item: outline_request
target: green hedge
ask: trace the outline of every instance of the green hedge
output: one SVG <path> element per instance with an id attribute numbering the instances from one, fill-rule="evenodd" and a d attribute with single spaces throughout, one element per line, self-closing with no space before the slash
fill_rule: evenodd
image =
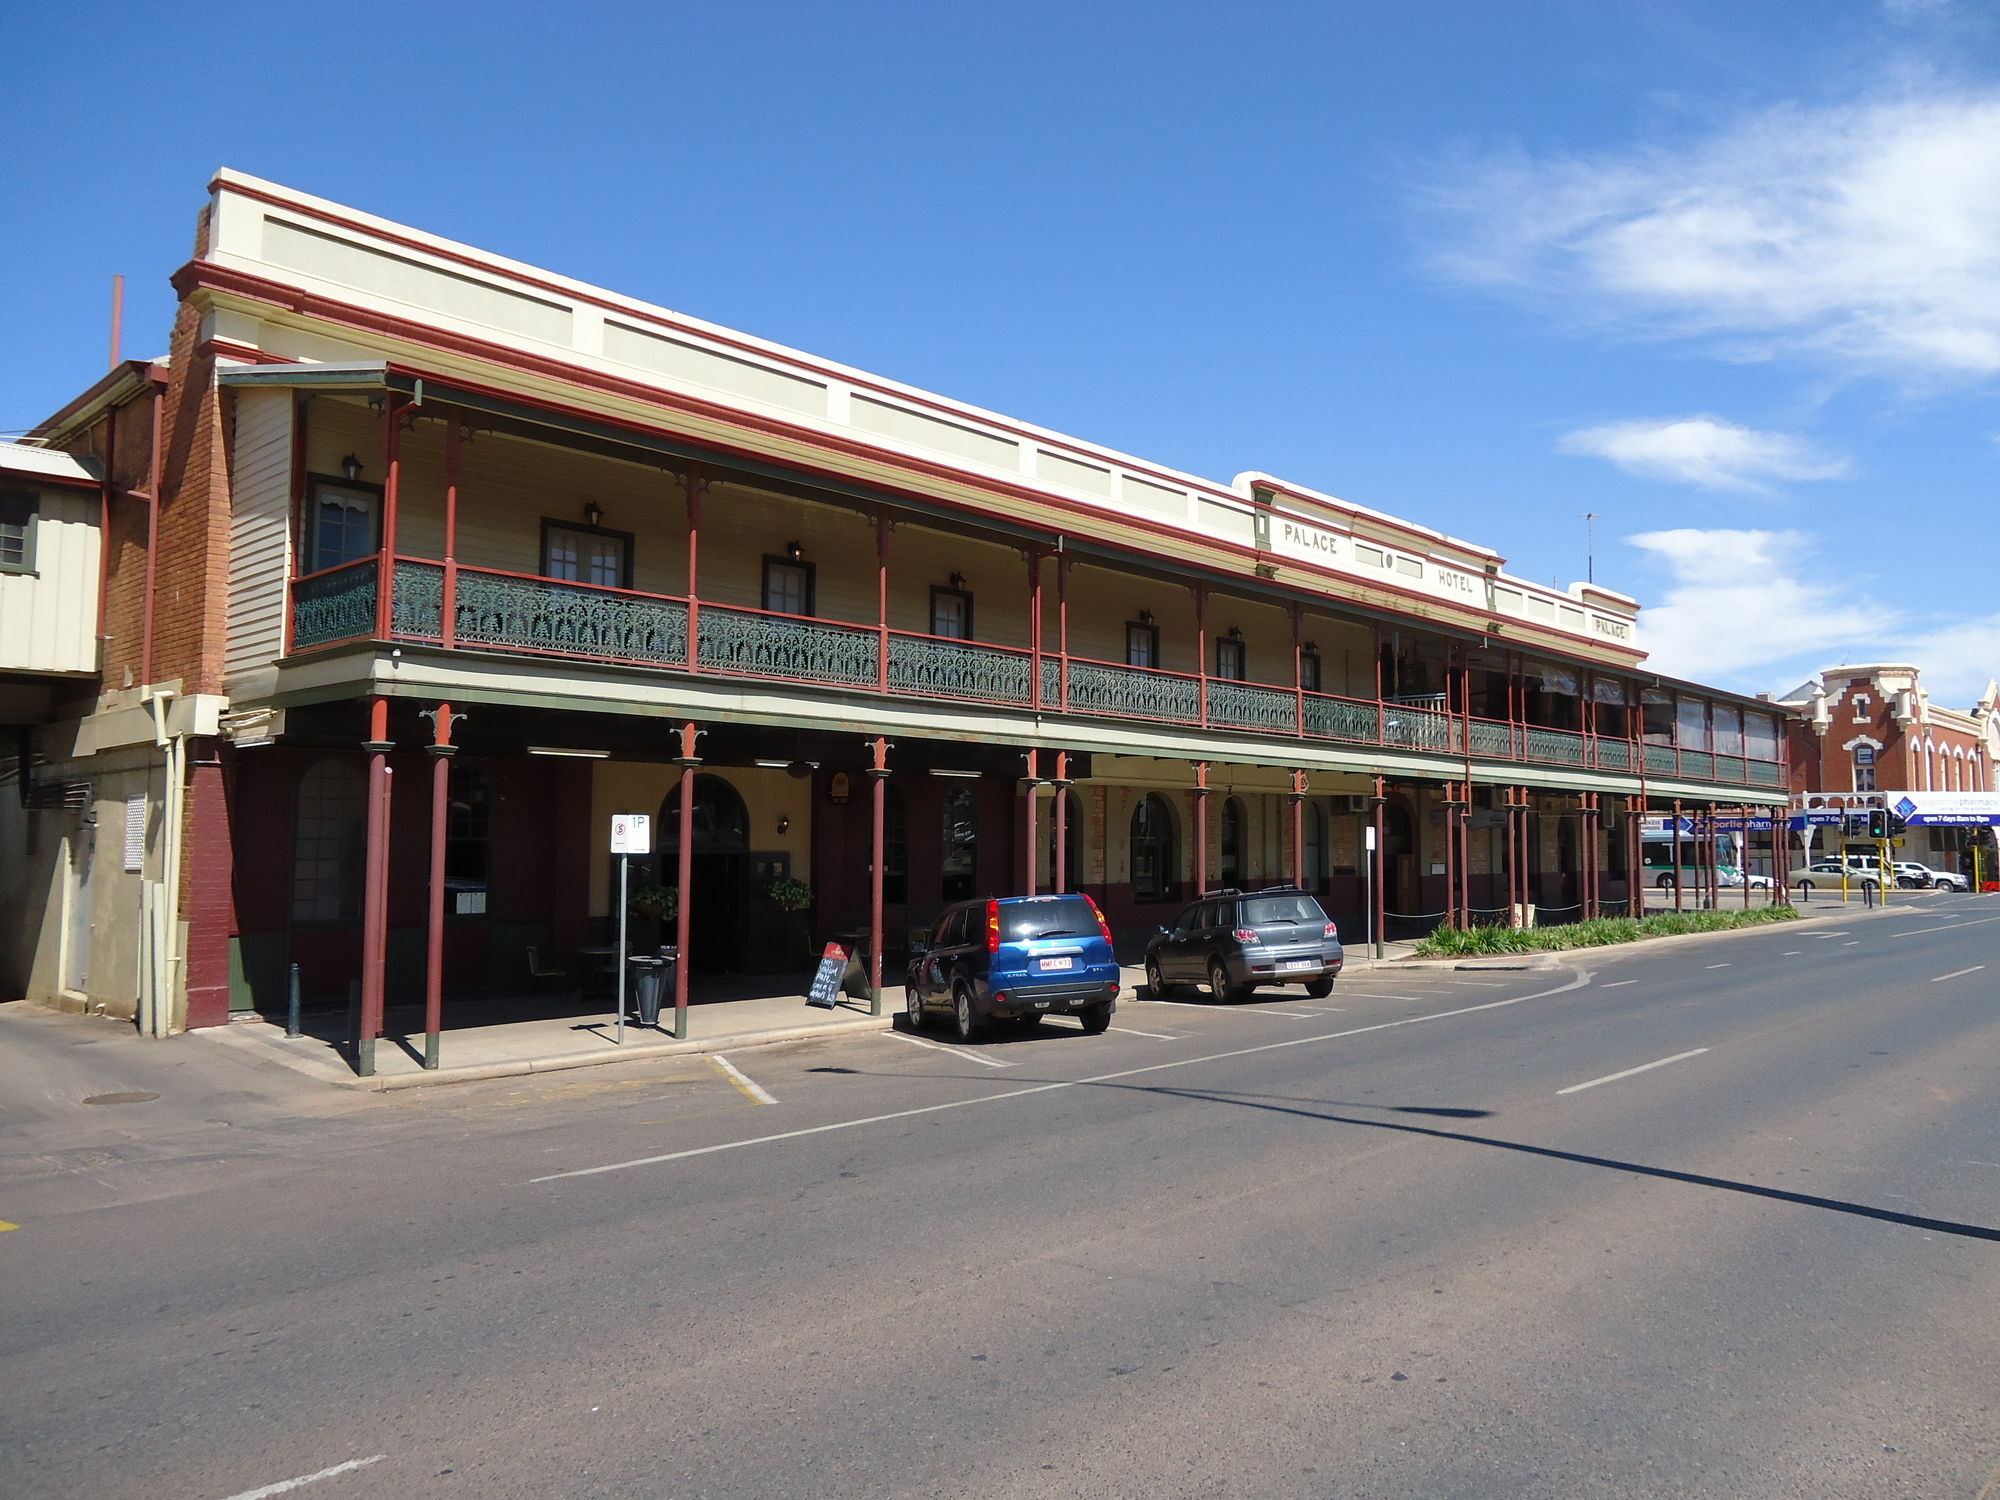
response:
<path id="1" fill-rule="evenodd" d="M 1725 930 L 1799 918 L 1800 913 L 1790 905 L 1735 911 L 1708 911 L 1664 913 L 1643 918 L 1609 917 L 1573 924 L 1534 928 L 1486 926 L 1466 930 L 1441 928 L 1418 943 L 1414 950 L 1417 957 L 1458 957 L 1561 950 L 1617 944 L 1653 937 Z"/>

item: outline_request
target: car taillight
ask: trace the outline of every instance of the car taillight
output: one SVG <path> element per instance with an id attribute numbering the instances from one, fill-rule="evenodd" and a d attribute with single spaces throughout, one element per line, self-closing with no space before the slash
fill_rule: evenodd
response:
<path id="1" fill-rule="evenodd" d="M 1232 931 L 1232 937 L 1241 944 L 1250 945 L 1256 944 L 1259 940 L 1259 935 L 1254 929 L 1240 928 Z"/>
<path id="2" fill-rule="evenodd" d="M 989 953 L 996 953 L 1000 945 L 1000 931 L 999 908 L 997 900 L 990 899 L 986 904 L 986 948 Z"/>
<path id="3" fill-rule="evenodd" d="M 1337 924 L 1329 920 L 1324 926 L 1323 933 L 1323 938 L 1331 940 L 1338 940 Z"/>
<path id="4" fill-rule="evenodd" d="M 1107 944 L 1112 943 L 1112 935 L 1106 919 L 1094 900 L 1086 893 L 1085 898 L 1098 923 L 1101 933 Z"/>

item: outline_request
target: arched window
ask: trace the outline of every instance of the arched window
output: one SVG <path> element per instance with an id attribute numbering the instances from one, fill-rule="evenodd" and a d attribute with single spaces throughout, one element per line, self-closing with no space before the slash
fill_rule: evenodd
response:
<path id="1" fill-rule="evenodd" d="M 1130 829 L 1130 862 L 1133 893 L 1135 901 L 1164 901 L 1172 898 L 1178 867 L 1172 815 L 1165 801 L 1157 794 L 1147 794 L 1133 812 Z"/>
<path id="2" fill-rule="evenodd" d="M 1325 813 L 1317 803 L 1308 801 L 1304 808 L 1304 869 L 1306 890 L 1316 891 L 1320 889 L 1326 876 L 1326 845 L 1327 825 Z"/>
<path id="3" fill-rule="evenodd" d="M 300 779 L 297 794 L 291 915 L 296 922 L 351 922 L 358 919 L 365 854 L 365 779 L 360 766 L 349 758 L 327 757 L 313 763 Z"/>
<path id="4" fill-rule="evenodd" d="M 903 788 L 891 780 L 884 786 L 884 856 L 883 897 L 885 904 L 900 905 L 908 902 L 908 834 L 907 803 Z"/>
<path id="5" fill-rule="evenodd" d="M 1241 801 L 1233 796 L 1224 800 L 1221 816 L 1221 841 L 1220 872 L 1221 884 L 1225 887 L 1240 887 L 1244 879 L 1245 867 L 1244 855 L 1246 840 L 1245 828 L 1246 814 Z"/>
<path id="6" fill-rule="evenodd" d="M 949 793 L 942 802 L 942 898 L 947 902 L 971 899 L 977 892 L 977 803 L 972 789 L 961 787 Z"/>

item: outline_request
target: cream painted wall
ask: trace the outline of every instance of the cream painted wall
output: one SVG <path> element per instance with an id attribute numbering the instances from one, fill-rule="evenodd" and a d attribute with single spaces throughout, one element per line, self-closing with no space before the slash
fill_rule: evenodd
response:
<path id="1" fill-rule="evenodd" d="M 33 573 L 0 573 L 0 669 L 62 673 L 85 673 L 97 670 L 96 616 L 99 593 L 99 499 L 93 494 L 8 480 L 7 488 L 25 488 L 37 494 L 37 508 L 31 525 Z"/>
<path id="2" fill-rule="evenodd" d="M 659 821 L 663 801 L 679 786 L 680 768 L 665 764 L 606 760 L 593 764 L 591 841 L 594 849 L 605 852 L 591 861 L 590 914 L 595 917 L 613 916 L 611 895 L 610 820 L 614 814 L 639 813 L 654 817 L 654 849 L 660 846 L 662 830 Z M 793 877 L 811 881 L 811 780 L 794 778 L 777 768 L 718 766 L 702 768 L 701 774 L 714 774 L 729 781 L 743 798 L 750 824 L 751 851 L 788 853 Z M 777 831 L 779 820 L 789 817 L 790 827 L 783 835 Z"/>

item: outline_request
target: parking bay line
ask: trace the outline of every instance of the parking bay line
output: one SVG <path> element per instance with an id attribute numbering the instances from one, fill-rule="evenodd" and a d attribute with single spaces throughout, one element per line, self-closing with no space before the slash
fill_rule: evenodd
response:
<path id="1" fill-rule="evenodd" d="M 1074 1080 L 1063 1080 L 1011 1089 L 1002 1092 L 709 1145 L 648 1157 L 555 1173 L 529 1179 L 529 1185 L 656 1165 L 758 1145 L 762 1145 L 1051 1092 L 1112 1082 L 1162 1071 L 1320 1043 L 1508 1007 L 1578 989 L 1591 983 L 1590 971 L 1579 971 L 1564 984 L 1531 994 L 1500 999 L 1417 1017 L 1406 1017 L 1330 1033 L 1295 1038 L 1121 1070 Z M 912 1041 L 917 1039 L 891 1032 Z"/>
<path id="2" fill-rule="evenodd" d="M 1153 1039 L 1170 1040 L 1180 1039 L 1176 1036 L 1143 1031 L 1132 1028 L 1113 1025 L 1107 1029 L 1126 1034 L 1136 1035 Z"/>
<path id="3" fill-rule="evenodd" d="M 883 1034 L 899 1040 L 925 1048 L 950 1054 L 964 1060 L 995 1068 L 1011 1067 L 1011 1063 L 985 1057 L 975 1053 L 892 1030 Z"/>
<path id="4" fill-rule="evenodd" d="M 1930 982 L 1941 982 L 1983 970 L 1986 965 L 1975 965 L 1968 968 L 1943 975 L 1934 977 Z"/>
<path id="5" fill-rule="evenodd" d="M 743 1073 L 725 1057 L 715 1053 L 710 1060 L 727 1075 L 735 1086 L 756 1105 L 771 1105 L 779 1102 L 767 1090 Z"/>
<path id="6" fill-rule="evenodd" d="M 1710 1049 L 1698 1048 L 1586 1082 L 1571 1086 L 1557 1091 L 1559 1097 L 1629 1077 L 1679 1061 L 1706 1053 Z"/>

